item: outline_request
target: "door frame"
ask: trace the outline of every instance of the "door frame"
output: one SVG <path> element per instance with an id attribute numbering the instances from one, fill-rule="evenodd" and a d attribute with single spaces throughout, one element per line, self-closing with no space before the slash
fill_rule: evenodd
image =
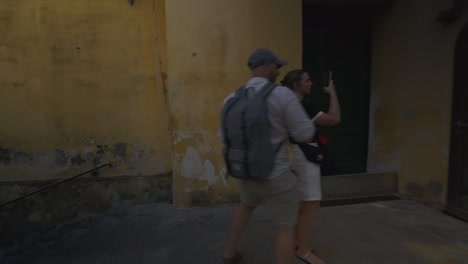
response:
<path id="1" fill-rule="evenodd" d="M 468 78 L 467 76 L 460 73 L 459 70 L 462 62 L 457 56 L 462 48 L 468 49 L 468 23 L 467 21 L 460 31 L 457 38 L 455 47 L 454 56 L 453 81 L 452 96 L 451 128 L 450 129 L 449 169 L 448 182 L 447 199 L 446 212 L 449 214 L 462 219 L 463 220 L 468 221 L 468 209 L 463 209 L 461 201 L 462 197 L 461 189 L 463 173 L 459 158 L 461 157 L 456 154 L 463 150 L 463 144 L 457 144 L 456 136 L 457 130 L 454 124 L 458 121 L 457 112 L 457 99 L 461 89 L 460 78 Z"/>

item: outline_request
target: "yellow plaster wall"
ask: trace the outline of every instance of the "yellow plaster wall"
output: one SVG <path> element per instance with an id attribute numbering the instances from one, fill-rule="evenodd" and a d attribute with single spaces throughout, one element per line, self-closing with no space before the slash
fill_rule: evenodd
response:
<path id="1" fill-rule="evenodd" d="M 176 1 L 166 1 L 168 64 L 168 95 L 173 122 L 172 140 L 174 147 L 173 173 L 174 177 L 174 200 L 177 207 L 234 201 L 237 197 L 235 180 L 223 178 L 225 170 L 221 154 L 221 145 L 217 137 L 217 132 L 221 107 L 225 97 L 248 80 L 250 73 L 246 65 L 247 59 L 252 51 L 260 47 L 272 48 L 279 57 L 287 59 L 291 64 L 283 69 L 282 73 L 301 66 L 301 32 L 302 28 L 301 1 L 263 0 L 252 1 L 248 0 L 232 1 L 228 0 Z"/>
<path id="2" fill-rule="evenodd" d="M 370 122 L 368 172 L 399 172 L 399 191 L 403 194 L 437 206 L 445 204 L 447 186 L 450 133 L 451 101 L 455 41 L 461 28 L 468 19 L 467 14 L 453 25 L 445 26 L 435 20 L 438 13 L 451 7 L 451 1 L 427 0 L 396 0 L 385 9 L 375 13 L 373 24 L 373 39 Z"/>
<path id="3" fill-rule="evenodd" d="M 70 1 L 56 0 L 18 0 L 3 2 L 0 6 L 0 107 L 0 181 L 42 180 L 69 176 L 107 162 L 116 161 L 119 167 L 102 171 L 102 176 L 131 175 L 154 175 L 170 171 L 172 167 L 172 155 L 171 138 L 164 83 L 166 60 L 165 55 L 164 0 L 135 1 L 134 7 L 126 0 L 101 0 L 97 1 L 83 0 Z"/>

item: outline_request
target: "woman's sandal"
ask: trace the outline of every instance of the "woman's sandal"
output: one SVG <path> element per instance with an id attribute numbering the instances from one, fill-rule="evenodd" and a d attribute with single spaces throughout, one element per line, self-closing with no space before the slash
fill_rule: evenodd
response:
<path id="1" fill-rule="evenodd" d="M 309 264 L 326 264 L 324 261 L 319 258 L 314 254 L 311 252 L 313 252 L 312 250 L 304 254 L 300 254 L 296 252 L 296 257 Z"/>
<path id="2" fill-rule="evenodd" d="M 223 257 L 224 264 L 233 264 L 238 262 L 242 259 L 243 255 L 240 251 L 235 251 L 234 255 L 233 256 L 229 258 L 225 258 Z"/>

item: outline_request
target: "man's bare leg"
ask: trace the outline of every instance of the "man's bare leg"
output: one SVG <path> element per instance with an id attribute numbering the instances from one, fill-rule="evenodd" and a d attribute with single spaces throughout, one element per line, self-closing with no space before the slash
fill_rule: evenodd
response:
<path id="1" fill-rule="evenodd" d="M 232 258 L 236 253 L 236 249 L 239 238 L 242 233 L 248 224 L 251 215 L 253 211 L 256 207 L 254 206 L 250 206 L 243 204 L 239 204 L 233 211 L 232 221 L 231 222 L 228 233 L 228 238 L 224 249 L 223 258 Z"/>

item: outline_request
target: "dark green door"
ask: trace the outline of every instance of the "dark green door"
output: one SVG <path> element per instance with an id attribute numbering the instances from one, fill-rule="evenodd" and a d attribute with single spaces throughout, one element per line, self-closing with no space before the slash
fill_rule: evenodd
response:
<path id="1" fill-rule="evenodd" d="M 333 164 L 333 168 L 321 171 L 324 175 L 361 173 L 366 172 L 368 142 L 370 83 L 371 26 L 370 11 L 362 9 L 349 9 L 325 8 L 310 6 L 304 6 L 303 11 L 303 67 L 308 70 L 314 83 L 311 95 L 305 98 L 305 102 L 312 104 L 322 110 L 328 111 L 328 95 L 323 93 L 323 81 L 325 71 L 332 70 L 335 83 L 341 107 L 341 124 L 333 127 L 320 127 L 319 132 L 329 137 L 330 141 L 330 154 Z"/>

